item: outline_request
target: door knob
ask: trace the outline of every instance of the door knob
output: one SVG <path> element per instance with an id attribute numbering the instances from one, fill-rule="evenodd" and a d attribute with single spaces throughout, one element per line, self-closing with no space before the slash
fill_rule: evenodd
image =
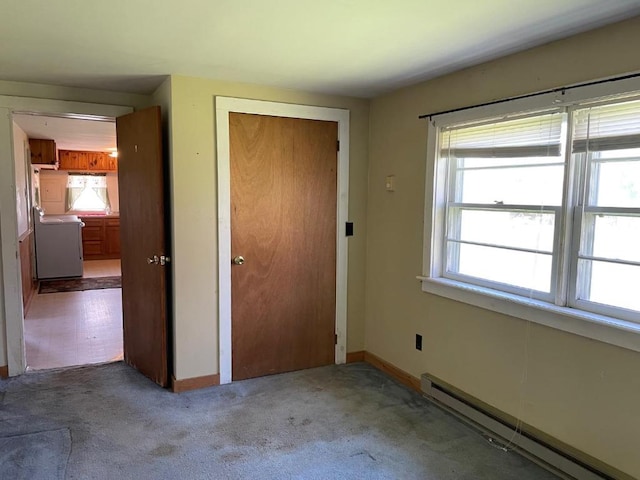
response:
<path id="1" fill-rule="evenodd" d="M 152 264 L 164 266 L 168 263 L 170 262 L 170 257 L 164 255 L 160 255 L 160 256 L 155 255 L 146 259 L 147 263 L 150 265 Z"/>
<path id="2" fill-rule="evenodd" d="M 245 262 L 245 260 L 243 256 L 237 256 L 233 258 L 232 262 L 236 265 L 243 265 Z"/>

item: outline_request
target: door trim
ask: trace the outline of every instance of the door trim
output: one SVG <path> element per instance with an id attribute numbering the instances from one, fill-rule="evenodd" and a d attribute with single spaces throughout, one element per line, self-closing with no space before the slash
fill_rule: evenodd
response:
<path id="1" fill-rule="evenodd" d="M 219 356 L 220 384 L 230 383 L 232 379 L 231 292 L 231 233 L 230 210 L 231 203 L 230 176 L 229 112 L 243 113 L 315 120 L 333 121 L 338 123 L 338 139 L 340 143 L 338 154 L 337 185 L 336 264 L 336 326 L 337 342 L 335 350 L 335 364 L 346 363 L 347 317 L 347 287 L 348 245 L 344 230 L 348 217 L 349 157 L 349 127 L 350 111 L 343 109 L 300 105 L 216 96 L 215 100 L 216 122 L 218 209 L 218 232 Z"/>

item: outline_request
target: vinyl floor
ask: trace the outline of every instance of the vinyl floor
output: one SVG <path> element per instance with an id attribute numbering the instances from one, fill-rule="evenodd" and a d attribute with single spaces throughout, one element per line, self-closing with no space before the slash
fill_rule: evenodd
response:
<path id="1" fill-rule="evenodd" d="M 76 292 L 41 294 L 35 294 L 32 300 L 24 322 L 27 366 L 28 370 L 38 370 L 101 363 L 121 360 L 123 356 L 122 310 L 121 289 L 105 289 Z M 97 260 L 84 262 L 84 277 L 95 277 L 120 275 L 120 260 Z"/>

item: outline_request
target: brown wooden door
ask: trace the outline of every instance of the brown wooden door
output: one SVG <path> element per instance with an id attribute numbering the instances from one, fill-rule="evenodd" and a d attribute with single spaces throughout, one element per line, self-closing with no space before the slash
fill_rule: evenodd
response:
<path id="1" fill-rule="evenodd" d="M 167 307 L 168 266 L 148 263 L 146 259 L 167 254 L 165 236 L 164 167 L 161 136 L 161 115 L 159 107 L 152 107 L 117 118 L 117 146 L 119 154 L 119 166 L 118 177 L 119 189 L 124 343 L 124 357 L 126 362 L 160 385 L 165 387 L 168 383 L 167 329 L 169 313 Z"/>
<path id="2" fill-rule="evenodd" d="M 231 238 L 232 257 L 243 256 L 245 264 L 232 266 L 232 378 L 236 380 L 331 364 L 335 357 L 337 158 L 337 123 L 333 122 L 230 113 L 231 220 Z"/>

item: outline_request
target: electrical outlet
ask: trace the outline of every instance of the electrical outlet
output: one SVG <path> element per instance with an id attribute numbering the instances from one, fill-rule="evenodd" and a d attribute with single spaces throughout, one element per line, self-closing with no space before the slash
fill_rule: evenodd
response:
<path id="1" fill-rule="evenodd" d="M 422 349 L 422 335 L 418 334 L 416 334 L 415 342 L 416 348 L 417 350 L 421 351 Z"/>

